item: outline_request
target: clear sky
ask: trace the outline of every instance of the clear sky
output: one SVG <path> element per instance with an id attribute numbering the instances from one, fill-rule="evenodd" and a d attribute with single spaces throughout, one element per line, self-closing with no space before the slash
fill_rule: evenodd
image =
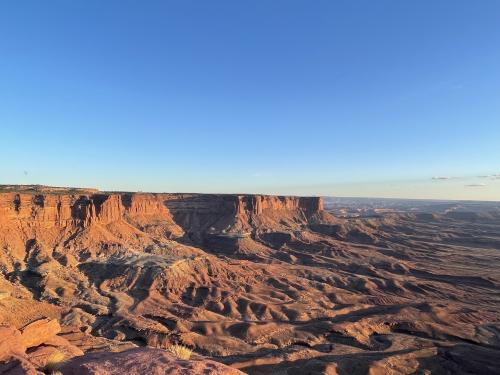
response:
<path id="1" fill-rule="evenodd" d="M 500 167 L 500 0 L 444 0 L 392 1 L 377 0 L 313 1 L 276 0 L 226 1 L 28 0 L 0 2 L 0 183 L 34 183 L 119 190 L 214 192 L 258 192 L 286 194 L 472 199 L 500 199 Z"/>

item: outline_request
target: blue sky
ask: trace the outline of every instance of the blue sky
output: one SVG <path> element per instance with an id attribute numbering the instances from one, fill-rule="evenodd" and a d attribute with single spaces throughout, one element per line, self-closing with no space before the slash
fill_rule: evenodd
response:
<path id="1" fill-rule="evenodd" d="M 117 190 L 222 192 L 257 192 L 284 194 L 472 199 L 500 199 L 500 146 L 500 2 L 495 0 L 345 1 L 105 1 L 46 1 L 2 2 L 0 8 L 0 183 L 31 183 L 96 187 Z"/>

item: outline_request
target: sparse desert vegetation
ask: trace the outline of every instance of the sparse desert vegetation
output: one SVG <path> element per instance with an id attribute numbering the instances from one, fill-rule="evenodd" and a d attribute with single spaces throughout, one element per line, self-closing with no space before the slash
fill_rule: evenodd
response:
<path id="1" fill-rule="evenodd" d="M 64 363 L 67 358 L 66 359 L 66 354 L 59 350 L 55 350 L 54 352 L 47 357 L 46 364 L 40 370 L 46 374 L 53 375 L 59 373 L 59 369 Z"/>
<path id="2" fill-rule="evenodd" d="M 189 360 L 194 352 L 191 349 L 186 346 L 179 344 L 167 344 L 164 349 L 169 352 L 173 354 L 178 358 L 184 360 Z"/>

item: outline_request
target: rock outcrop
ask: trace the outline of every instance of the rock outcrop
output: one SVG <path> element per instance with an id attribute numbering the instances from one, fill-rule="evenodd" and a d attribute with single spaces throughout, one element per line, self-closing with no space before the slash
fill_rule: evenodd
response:
<path id="1" fill-rule="evenodd" d="M 61 329 L 57 320 L 44 319 L 31 323 L 20 331 L 11 326 L 0 326 L 0 374 L 11 375 L 39 375 L 56 370 L 61 374 L 76 375 L 96 375 L 100 374 L 117 375 L 125 373 L 130 375 L 157 374 L 179 374 L 236 375 L 243 373 L 226 365 L 209 360 L 200 358 L 192 360 L 180 360 L 164 350 L 149 348 L 138 348 L 126 350 L 118 353 L 106 351 L 86 354 L 63 337 L 57 335 Z"/>
<path id="2" fill-rule="evenodd" d="M 21 338 L 21 332 L 14 327 L 10 326 L 0 326 L 0 361 L 10 356 L 17 355 L 22 355 L 26 352 L 26 347 L 23 343 L 23 341 Z"/>
<path id="3" fill-rule="evenodd" d="M 57 335 L 61 332 L 61 327 L 58 321 L 54 319 L 40 319 L 29 324 L 19 330 L 12 326 L 0 326 L 0 374 L 38 374 L 37 369 L 41 369 L 48 365 L 56 356 L 61 361 L 69 359 L 73 357 L 83 355 L 83 351 L 64 338 Z"/>
<path id="4" fill-rule="evenodd" d="M 24 347 L 28 348 L 40 345 L 50 340 L 56 336 L 61 330 L 60 324 L 57 320 L 53 319 L 42 319 L 33 322 L 21 329 L 21 342 Z"/>

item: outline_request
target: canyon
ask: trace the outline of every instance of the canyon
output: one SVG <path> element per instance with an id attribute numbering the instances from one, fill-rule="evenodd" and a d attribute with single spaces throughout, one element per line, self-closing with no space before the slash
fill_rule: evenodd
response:
<path id="1" fill-rule="evenodd" d="M 104 372 L 104 363 L 129 363 L 128 373 L 163 371 L 158 368 L 134 368 L 134 362 L 160 363 L 178 373 L 319 374 L 498 374 L 500 349 L 500 209 L 487 207 L 480 212 L 430 209 L 424 212 L 371 209 L 352 216 L 324 203 L 324 198 L 226 194 L 176 194 L 101 192 L 97 190 L 7 185 L 0 188 L 0 325 L 5 342 L 0 341 L 0 357 L 6 374 L 41 372 L 55 349 L 64 353 L 65 363 L 59 370 L 64 374 Z M 194 351 L 190 361 L 182 361 L 161 350 L 176 343 Z M 48 330 L 52 333 L 43 340 L 20 339 L 24 336 L 37 337 Z M 121 373 L 118 364 L 105 373 Z"/>

